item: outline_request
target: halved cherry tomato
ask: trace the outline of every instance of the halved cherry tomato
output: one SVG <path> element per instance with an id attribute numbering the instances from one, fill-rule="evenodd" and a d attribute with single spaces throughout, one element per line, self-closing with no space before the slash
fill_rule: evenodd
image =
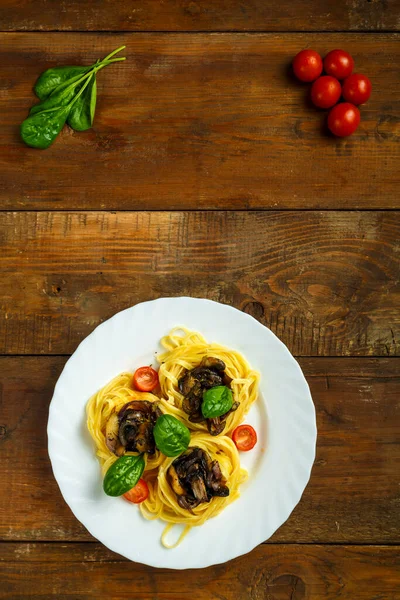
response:
<path id="1" fill-rule="evenodd" d="M 154 390 L 157 386 L 159 382 L 158 374 L 152 367 L 148 366 L 144 366 L 137 369 L 134 374 L 133 379 L 133 385 L 137 390 L 145 392 L 150 392 Z"/>
<path id="2" fill-rule="evenodd" d="M 124 498 L 130 502 L 137 504 L 141 503 L 147 499 L 149 495 L 149 489 L 147 484 L 144 479 L 139 479 L 138 483 L 130 490 L 123 495 Z"/>
<path id="3" fill-rule="evenodd" d="M 252 426 L 247 424 L 238 426 L 233 432 L 232 438 L 236 446 L 239 451 L 249 451 L 254 447 L 257 442 L 257 436 L 256 432 Z"/>

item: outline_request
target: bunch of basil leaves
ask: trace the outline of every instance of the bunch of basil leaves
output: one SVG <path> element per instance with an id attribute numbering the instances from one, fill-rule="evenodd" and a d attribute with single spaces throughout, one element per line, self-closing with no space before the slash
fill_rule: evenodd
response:
<path id="1" fill-rule="evenodd" d="M 92 127 L 95 111 L 97 94 L 96 75 L 99 70 L 112 63 L 125 60 L 125 57 L 111 58 L 126 47 L 122 46 L 114 51 L 103 59 L 89 66 L 64 66 L 51 68 L 42 73 L 35 84 L 34 90 L 41 102 L 31 108 L 29 117 L 21 125 L 21 137 L 28 146 L 44 149 L 49 147 L 60 132 L 66 121 L 70 127 L 78 131 L 84 131 Z"/>

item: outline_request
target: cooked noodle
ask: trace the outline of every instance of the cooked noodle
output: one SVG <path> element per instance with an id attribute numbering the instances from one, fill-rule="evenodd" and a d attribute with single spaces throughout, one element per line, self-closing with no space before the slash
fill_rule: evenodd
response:
<path id="1" fill-rule="evenodd" d="M 233 393 L 233 399 L 240 402 L 239 408 L 228 416 L 223 434 L 228 435 L 241 423 L 252 404 L 257 399 L 259 378 L 259 373 L 253 370 L 241 354 L 224 346 L 214 343 L 209 343 L 198 333 L 181 327 L 173 329 L 167 336 L 162 338 L 161 344 L 167 351 L 156 358 L 160 364 L 159 375 L 161 390 L 161 405 L 165 412 L 169 412 L 183 422 L 190 429 L 196 431 L 207 431 L 206 423 L 194 423 L 189 420 L 189 415 L 181 409 L 183 397 L 178 390 L 178 381 L 186 369 L 190 370 L 198 366 L 205 356 L 211 356 L 222 360 L 226 366 L 225 372 L 232 378 L 231 388 Z"/>
<path id="2" fill-rule="evenodd" d="M 166 457 L 158 469 L 145 473 L 144 478 L 148 484 L 150 493 L 148 499 L 139 505 L 143 516 L 150 520 L 159 518 L 171 525 L 166 527 L 162 536 L 162 542 L 165 547 L 172 548 L 180 543 L 191 527 L 201 525 L 208 519 L 217 515 L 228 505 L 235 501 L 240 496 L 239 487 L 247 478 L 247 472 L 240 467 L 239 455 L 235 445 L 229 437 L 222 435 L 214 437 L 207 433 L 198 432 L 192 435 L 189 447 L 199 447 L 207 452 L 213 460 L 218 460 L 223 476 L 226 480 L 226 484 L 229 489 L 229 497 L 214 497 L 207 503 L 202 503 L 192 509 L 192 514 L 187 510 L 179 506 L 176 496 L 169 484 L 167 476 L 168 469 L 175 459 Z M 186 525 L 182 534 L 174 545 L 168 545 L 166 537 L 170 530 L 172 524 L 178 523 Z"/>
<path id="3" fill-rule="evenodd" d="M 132 376 L 129 372 L 120 374 L 90 398 L 87 405 L 87 427 L 96 445 L 96 452 L 101 465 L 103 476 L 118 457 L 110 451 L 106 444 L 106 429 L 107 421 L 114 412 L 118 413 L 122 406 L 133 400 L 142 400 L 157 402 L 162 412 L 172 414 L 193 431 L 189 447 L 199 447 L 208 453 L 212 460 L 217 460 L 229 491 L 229 496 L 223 497 L 215 496 L 208 502 L 203 502 L 190 511 L 179 506 L 176 495 L 168 483 L 167 472 L 175 458 L 165 457 L 157 448 L 154 456 L 144 455 L 146 464 L 143 476 L 149 486 L 149 497 L 139 505 L 142 515 L 149 520 L 160 518 L 167 523 L 161 541 L 166 548 L 174 548 L 182 541 L 192 526 L 200 526 L 207 520 L 217 515 L 227 506 L 239 497 L 239 486 L 247 479 L 247 472 L 240 467 L 240 460 L 236 446 L 228 435 L 243 421 L 244 417 L 257 397 L 259 377 L 259 373 L 251 369 L 244 357 L 238 352 L 214 343 L 207 343 L 199 333 L 182 328 L 175 328 L 160 341 L 167 352 L 157 357 L 160 364 L 159 375 L 161 398 L 153 394 L 132 390 Z M 178 380 L 185 372 L 198 366 L 205 355 L 223 360 L 226 366 L 225 372 L 232 379 L 231 386 L 234 401 L 240 402 L 239 408 L 228 416 L 223 434 L 212 437 L 208 432 L 205 423 L 194 423 L 189 420 L 189 415 L 181 409 L 183 397 L 178 390 Z M 177 523 L 185 526 L 176 543 L 169 545 L 166 539 L 170 529 Z M 137 453 L 127 452 L 128 456 Z"/>
<path id="4" fill-rule="evenodd" d="M 132 374 L 128 373 L 122 373 L 116 377 L 91 397 L 86 408 L 88 430 L 96 445 L 97 450 L 96 454 L 100 462 L 103 476 L 118 457 L 110 451 L 106 444 L 106 438 L 105 434 L 107 422 L 113 412 L 117 412 L 128 402 L 135 400 L 155 402 L 159 402 L 159 399 L 154 395 L 150 393 L 136 391 L 132 389 L 131 385 L 132 379 Z M 146 462 L 145 471 L 157 468 L 161 464 L 165 457 L 160 451 L 156 450 L 155 454 L 151 456 L 144 454 L 145 464 Z M 126 455 L 137 455 L 137 452 L 126 452 Z"/>

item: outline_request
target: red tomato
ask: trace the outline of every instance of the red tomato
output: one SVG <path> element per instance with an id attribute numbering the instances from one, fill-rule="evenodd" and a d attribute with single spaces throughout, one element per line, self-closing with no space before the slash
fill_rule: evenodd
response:
<path id="1" fill-rule="evenodd" d="M 331 50 L 324 59 L 323 63 L 325 72 L 329 75 L 333 76 L 340 80 L 345 78 L 349 76 L 352 72 L 354 67 L 354 61 L 351 55 L 347 52 L 339 49 Z"/>
<path id="2" fill-rule="evenodd" d="M 257 436 L 256 432 L 252 426 L 245 424 L 239 426 L 233 431 L 232 438 L 236 446 L 239 451 L 249 451 L 254 447 L 257 442 Z"/>
<path id="3" fill-rule="evenodd" d="M 298 53 L 294 58 L 292 64 L 294 73 L 298 79 L 304 82 L 310 82 L 315 80 L 321 74 L 323 66 L 321 56 L 315 51 L 311 49 L 305 49 Z"/>
<path id="4" fill-rule="evenodd" d="M 130 490 L 123 495 L 124 498 L 130 502 L 138 504 L 144 501 L 148 498 L 149 494 L 149 489 L 147 484 L 144 479 L 139 479 L 138 483 Z"/>
<path id="5" fill-rule="evenodd" d="M 145 392 L 150 392 L 154 390 L 157 386 L 159 382 L 158 374 L 152 367 L 148 366 L 144 366 L 136 370 L 133 377 L 133 385 L 137 390 Z"/>
<path id="6" fill-rule="evenodd" d="M 360 113 L 357 107 L 350 103 L 344 102 L 346 103 L 340 103 L 333 107 L 328 116 L 328 126 L 330 130 L 335 136 L 342 137 L 348 136 L 355 132 L 360 122 Z"/>
<path id="7" fill-rule="evenodd" d="M 314 105 L 320 108 L 329 108 L 335 105 L 338 101 L 341 95 L 341 86 L 339 82 L 336 78 L 329 76 L 321 76 L 312 84 L 311 91 L 311 99 Z"/>
<path id="8" fill-rule="evenodd" d="M 353 74 L 347 77 L 343 83 L 343 95 L 346 101 L 350 102 L 356 105 L 362 104 L 366 102 L 369 98 L 371 94 L 372 88 L 371 82 L 365 75 L 359 74 Z"/>

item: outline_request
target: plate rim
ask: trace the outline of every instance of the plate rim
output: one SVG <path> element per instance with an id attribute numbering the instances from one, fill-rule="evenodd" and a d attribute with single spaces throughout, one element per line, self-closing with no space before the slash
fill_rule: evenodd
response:
<path id="1" fill-rule="evenodd" d="M 136 308 L 158 303 L 175 301 L 182 302 L 196 302 L 222 306 L 234 315 L 239 313 L 241 318 L 253 322 L 260 330 L 267 330 L 277 343 L 290 361 L 305 385 L 304 391 L 307 392 L 307 399 L 304 395 L 303 400 L 307 400 L 310 411 L 308 426 L 313 436 L 313 441 L 308 439 L 307 446 L 310 460 L 305 473 L 302 478 L 301 489 L 294 499 L 292 498 L 291 507 L 282 522 L 278 524 L 267 538 L 268 539 L 284 524 L 298 504 L 310 479 L 316 455 L 317 433 L 316 412 L 309 385 L 298 362 L 287 347 L 271 329 L 261 323 L 251 315 L 231 305 L 205 298 L 186 296 L 177 296 L 175 297 L 163 297 L 141 302 L 123 309 L 97 325 L 78 345 L 66 362 L 57 380 L 49 406 L 47 427 L 48 453 L 54 478 L 64 500 L 76 518 L 94 538 L 114 552 L 132 561 L 158 568 L 171 568 L 175 570 L 199 569 L 214 565 L 225 563 L 237 557 L 246 555 L 261 543 L 266 542 L 264 538 L 254 544 L 253 540 L 242 548 L 239 553 L 233 551 L 224 553 L 224 558 L 202 565 L 175 566 L 171 567 L 160 564 L 160 561 L 144 561 L 129 557 L 110 540 L 104 541 L 98 538 L 98 534 L 93 531 L 92 526 L 83 521 L 75 509 L 67 499 L 56 473 L 59 469 L 56 465 L 56 453 L 54 447 L 53 426 L 56 419 L 54 406 L 56 398 L 62 383 L 62 379 L 68 372 L 71 367 L 71 362 L 74 362 L 85 349 L 86 345 L 108 324 L 121 318 L 124 313 L 134 313 Z"/>

